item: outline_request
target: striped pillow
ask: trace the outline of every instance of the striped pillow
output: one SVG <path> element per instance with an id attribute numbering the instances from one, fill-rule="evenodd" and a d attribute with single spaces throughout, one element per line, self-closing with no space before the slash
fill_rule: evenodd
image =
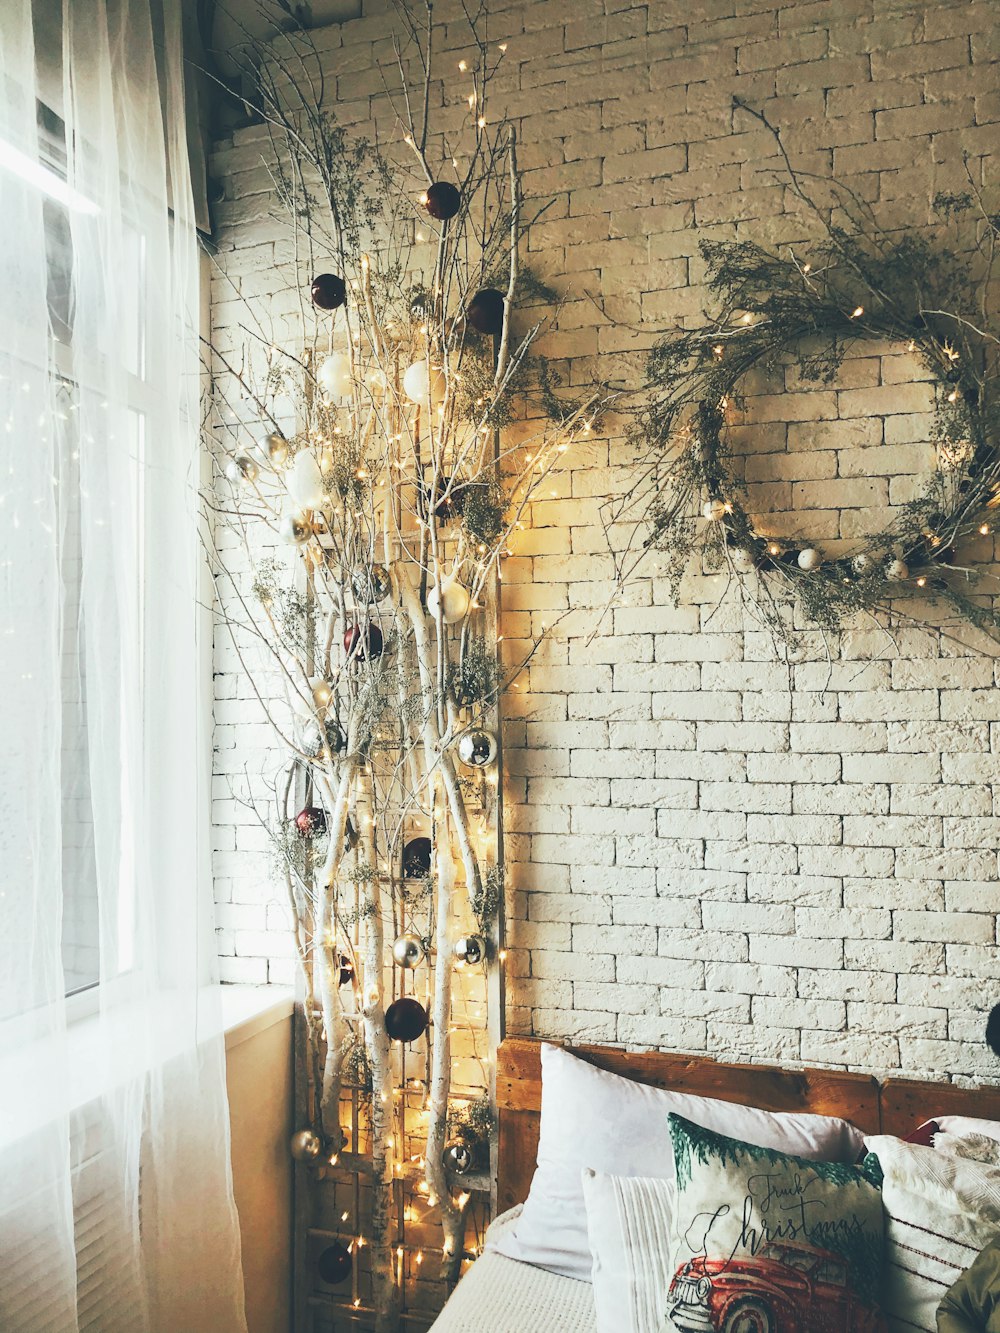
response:
<path id="1" fill-rule="evenodd" d="M 976 1160 L 951 1152 L 912 1144 L 890 1136 L 867 1137 L 866 1148 L 877 1156 L 884 1173 L 882 1196 L 885 1213 L 885 1256 L 883 1304 L 891 1333 L 937 1333 L 936 1312 L 944 1294 L 1000 1229 L 1000 1164 Z"/>
<path id="2" fill-rule="evenodd" d="M 592 1272 L 593 1294 L 599 1333 L 659 1333 L 666 1327 L 664 1310 L 669 1281 L 669 1224 L 675 1198 L 674 1182 L 644 1177 L 614 1177 L 585 1168 L 582 1173 L 588 1235 L 593 1262 Z"/>

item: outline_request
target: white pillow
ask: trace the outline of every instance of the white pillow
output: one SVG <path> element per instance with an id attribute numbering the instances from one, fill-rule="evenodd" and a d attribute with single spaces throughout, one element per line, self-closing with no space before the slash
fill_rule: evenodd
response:
<path id="1" fill-rule="evenodd" d="M 1000 1141 L 1000 1122 L 960 1116 L 935 1117 L 934 1123 L 945 1133 L 958 1137 L 980 1136 Z"/>
<path id="2" fill-rule="evenodd" d="M 885 1217 L 885 1257 L 883 1306 L 891 1333 L 914 1333 L 914 1329 L 935 1333 L 937 1309 L 945 1293 L 1000 1229 L 1000 1166 L 906 1142 L 891 1136 L 875 1136 L 865 1139 L 866 1148 L 877 1156 L 884 1174 L 882 1194 Z"/>
<path id="3" fill-rule="evenodd" d="M 675 1189 L 673 1182 L 643 1177 L 615 1177 L 585 1169 L 582 1174 L 589 1242 L 593 1260 L 592 1279 L 598 1333 L 660 1333 L 665 1325 L 665 1297 L 670 1285 L 670 1218 L 674 1207 Z"/>
<path id="4" fill-rule="evenodd" d="M 672 1111 L 702 1126 L 744 1141 L 815 1160 L 856 1162 L 863 1144 L 862 1132 L 843 1119 L 800 1113 L 773 1113 L 718 1100 L 650 1087 L 594 1067 L 557 1046 L 542 1044 L 541 1124 L 536 1170 L 525 1206 L 514 1230 L 491 1246 L 505 1255 L 581 1281 L 591 1280 L 591 1256 L 587 1235 L 581 1171 L 586 1167 L 608 1174 L 672 1180 L 674 1171 L 667 1117 Z"/>

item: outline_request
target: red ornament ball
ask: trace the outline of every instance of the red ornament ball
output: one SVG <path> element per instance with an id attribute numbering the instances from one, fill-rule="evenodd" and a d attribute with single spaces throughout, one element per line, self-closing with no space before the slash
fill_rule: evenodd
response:
<path id="1" fill-rule="evenodd" d="M 311 295 L 314 305 L 318 308 L 325 311 L 332 311 L 345 304 L 347 293 L 346 282 L 339 275 L 324 273 L 316 276 L 313 280 L 311 286 Z"/>
<path id="2" fill-rule="evenodd" d="M 402 857 L 402 869 L 404 878 L 411 879 L 423 878 L 430 874 L 432 851 L 431 838 L 423 837 L 412 838 L 404 845 Z"/>
<path id="3" fill-rule="evenodd" d="M 503 325 L 505 299 L 502 293 L 495 289 L 487 288 L 479 291 L 471 300 L 466 312 L 467 322 L 474 331 L 486 335 L 494 335 L 501 332 Z"/>
<path id="4" fill-rule="evenodd" d="M 391 1040 L 406 1043 L 415 1041 L 423 1034 L 428 1025 L 428 1015 L 422 1004 L 413 997 L 401 997 L 391 1003 L 385 1012 L 385 1030 Z"/>
<path id="5" fill-rule="evenodd" d="M 461 194 L 456 186 L 446 181 L 438 181 L 428 187 L 425 197 L 425 207 L 428 214 L 436 220 L 445 221 L 455 216 L 461 207 Z"/>
<path id="6" fill-rule="evenodd" d="M 335 1242 L 322 1251 L 317 1261 L 317 1270 L 322 1281 L 329 1285 L 337 1285 L 343 1282 L 350 1276 L 352 1269 L 352 1255 L 340 1242 Z"/>
<path id="7" fill-rule="evenodd" d="M 377 625 L 369 624 L 363 628 L 356 624 L 347 631 L 344 637 L 344 649 L 349 658 L 364 657 L 368 659 L 373 659 L 380 656 L 384 647 L 384 640 L 381 630 Z"/>
<path id="8" fill-rule="evenodd" d="M 300 835 L 304 837 L 310 837 L 325 833 L 327 828 L 327 821 L 325 812 L 321 807 L 307 806 L 300 811 L 295 817 L 295 825 Z"/>

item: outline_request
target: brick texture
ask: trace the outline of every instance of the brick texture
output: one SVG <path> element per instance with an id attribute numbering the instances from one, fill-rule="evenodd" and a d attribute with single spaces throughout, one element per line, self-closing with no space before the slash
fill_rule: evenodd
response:
<path id="1" fill-rule="evenodd" d="M 889 637 L 868 622 L 852 626 L 831 652 L 813 635 L 795 660 L 784 664 L 737 598 L 703 575 L 692 577 L 677 608 L 652 561 L 612 604 L 612 562 L 597 520 L 601 494 L 630 484 L 619 435 L 582 448 L 554 498 L 538 501 L 506 574 L 504 632 L 511 655 L 556 612 L 568 613 L 506 702 L 508 853 L 510 866 L 508 1028 L 511 1032 L 709 1053 L 723 1058 L 831 1065 L 936 1077 L 998 1077 L 1000 1068 L 981 1040 L 985 1012 L 998 997 L 1000 696 L 993 648 L 968 628 L 942 633 L 920 622 Z M 518 123 L 526 197 L 554 200 L 528 242 L 530 263 L 566 297 L 545 349 L 571 385 L 615 377 L 636 382 L 644 349 L 669 324 L 697 321 L 707 302 L 698 240 L 747 238 L 806 249 L 815 226 L 788 191 L 772 139 L 731 103 L 734 93 L 767 112 L 804 168 L 851 185 L 889 227 L 926 228 L 935 192 L 963 188 L 965 153 L 975 177 L 988 182 L 1000 116 L 994 6 L 984 0 L 815 0 L 695 0 L 687 8 L 615 0 L 491 0 L 491 40 L 509 43 L 491 98 Z M 789 369 L 783 381 L 755 387 L 733 438 L 754 500 L 775 532 L 832 545 L 885 525 L 885 506 L 902 502 L 933 457 L 925 415 L 929 389 L 898 348 L 876 348 L 846 364 L 836 387 L 813 393 Z M 217 642 L 216 871 L 222 977 L 231 981 L 287 981 L 293 972 L 284 916 L 257 820 L 230 789 L 247 772 L 262 800 L 275 762 L 270 736 L 226 641 Z M 235 293 L 269 297 L 276 338 L 293 311 L 284 234 L 268 211 L 263 133 L 250 127 L 217 146 L 212 167 L 226 188 L 218 213 L 219 273 L 213 288 L 216 336 L 222 348 L 237 344 Z M 342 119 L 364 123 L 386 112 L 372 61 L 388 53 L 382 3 L 366 4 L 364 18 L 328 32 L 326 61 Z M 442 69 L 457 66 L 464 39 L 451 4 L 440 4 Z M 439 96 L 456 121 L 464 91 L 457 77 Z"/>

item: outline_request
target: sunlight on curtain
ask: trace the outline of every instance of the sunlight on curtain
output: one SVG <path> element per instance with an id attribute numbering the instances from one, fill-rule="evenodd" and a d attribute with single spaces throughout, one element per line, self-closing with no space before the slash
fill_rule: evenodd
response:
<path id="1" fill-rule="evenodd" d="M 3 0 L 0 4 L 0 778 L 0 1329 L 11 1332 L 236 1333 L 245 1330 L 237 1223 L 232 1198 L 222 1042 L 218 1017 L 204 1009 L 212 940 L 204 937 L 207 876 L 198 824 L 204 789 L 202 694 L 198 674 L 195 494 L 198 476 L 197 255 L 187 158 L 179 0 Z"/>

